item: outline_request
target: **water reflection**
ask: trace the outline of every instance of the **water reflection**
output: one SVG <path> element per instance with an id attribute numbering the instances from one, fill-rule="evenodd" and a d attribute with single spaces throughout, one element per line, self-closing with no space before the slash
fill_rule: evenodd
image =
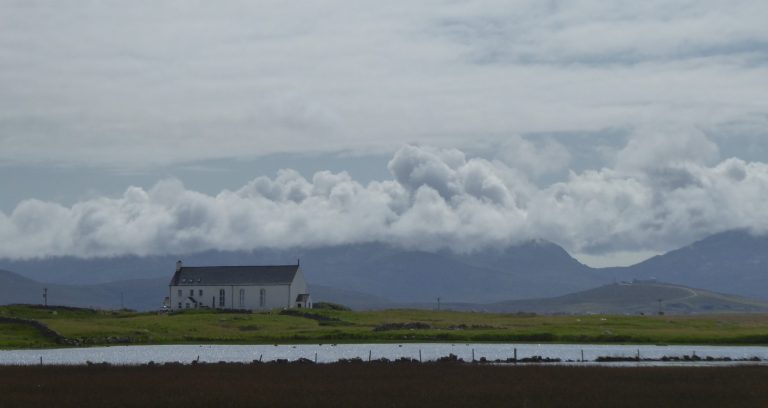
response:
<path id="1" fill-rule="evenodd" d="M 733 360 L 756 358 L 762 361 L 768 361 L 768 347 L 615 345 L 545 344 L 473 344 L 409 343 L 403 344 L 242 345 L 179 345 L 123 346 L 61 349 L 20 350 L 0 350 L 0 365 L 29 365 L 42 364 L 84 364 L 88 362 L 118 364 L 136 364 L 176 362 L 189 363 L 195 360 L 202 362 L 241 362 L 309 359 L 321 363 L 333 362 L 343 359 L 382 359 L 394 360 L 404 358 L 426 361 L 433 361 L 452 354 L 466 361 L 486 359 L 490 361 L 511 359 L 516 355 L 519 360 L 536 356 L 561 360 L 565 362 L 593 362 L 600 357 L 621 357 L 659 360 L 664 357 L 696 356 L 703 360 L 686 362 L 695 365 L 714 365 L 719 363 L 703 361 L 707 357 L 718 359 L 729 358 Z M 671 361 L 664 364 L 655 363 L 652 365 L 680 365 Z M 639 362 L 632 365 L 647 365 L 652 364 Z M 622 363 L 609 363 L 613 365 L 622 365 Z"/>

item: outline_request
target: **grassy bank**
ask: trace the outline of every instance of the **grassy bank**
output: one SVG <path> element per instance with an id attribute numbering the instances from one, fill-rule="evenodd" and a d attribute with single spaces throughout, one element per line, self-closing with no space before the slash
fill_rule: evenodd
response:
<path id="1" fill-rule="evenodd" d="M 9 322 L 0 322 L 0 344 L 5 348 L 30 348 L 51 347 L 56 345 L 56 342 L 42 334 L 40 330 L 28 324 Z"/>
<path id="2" fill-rule="evenodd" d="M 414 310 L 393 310 L 364 312 L 317 310 L 288 315 L 275 311 L 268 313 L 231 313 L 208 310 L 187 311 L 175 314 L 140 313 L 126 311 L 96 311 L 87 309 L 23 306 L 0 306 L 0 318 L 33 320 L 41 323 L 62 337 L 84 345 L 129 344 L 192 344 L 197 343 L 234 344 L 376 342 L 555 342 L 678 344 L 768 344 L 768 314 L 694 316 L 547 316 Z M 18 323 L 0 322 L 0 348 L 46 347 L 56 343 L 55 338 L 46 340 Z"/>
<path id="3" fill-rule="evenodd" d="M 654 368 L 549 367 L 533 366 L 512 367 L 451 364 L 371 363 L 367 364 L 264 364 L 246 365 L 232 364 L 143 366 L 17 367 L 0 367 L 0 405 L 11 407 L 152 407 L 159 406 L 210 407 L 249 407 L 258 406 L 281 407 L 470 407 L 619 407 L 763 407 L 768 399 L 768 367 L 687 368 L 682 367 Z"/>

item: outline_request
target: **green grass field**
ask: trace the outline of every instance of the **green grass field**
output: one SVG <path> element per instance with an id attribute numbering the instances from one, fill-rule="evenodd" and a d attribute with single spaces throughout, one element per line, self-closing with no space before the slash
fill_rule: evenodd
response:
<path id="1" fill-rule="evenodd" d="M 418 310 L 355 311 L 311 310 L 312 316 L 283 315 L 277 310 L 267 313 L 231 313 L 209 310 L 196 310 L 173 314 L 141 313 L 126 311 L 98 311 L 82 309 L 13 305 L 0 307 L 0 317 L 35 320 L 42 323 L 63 337 L 76 340 L 83 345 L 132 344 L 248 344 L 376 342 L 549 342 L 678 344 L 768 344 L 768 314 L 745 314 L 702 316 L 625 316 L 603 315 L 579 316 L 547 316 Z M 44 337 L 33 328 L 21 323 L 0 323 L 0 348 L 21 348 L 50 347 L 56 343 Z"/>
<path id="2" fill-rule="evenodd" d="M 54 341 L 46 337 L 37 329 L 29 325 L 16 323 L 0 323 L 0 344 L 4 348 L 30 348 L 53 347 L 57 345 Z"/>

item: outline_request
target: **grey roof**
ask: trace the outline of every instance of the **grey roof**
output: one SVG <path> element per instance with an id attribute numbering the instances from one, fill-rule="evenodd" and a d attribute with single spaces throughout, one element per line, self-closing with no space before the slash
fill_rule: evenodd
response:
<path id="1" fill-rule="evenodd" d="M 288 284 L 292 282 L 299 267 L 298 265 L 272 265 L 268 266 L 221 266 L 183 267 L 175 273 L 169 285 L 176 286 L 209 285 L 265 285 Z"/>

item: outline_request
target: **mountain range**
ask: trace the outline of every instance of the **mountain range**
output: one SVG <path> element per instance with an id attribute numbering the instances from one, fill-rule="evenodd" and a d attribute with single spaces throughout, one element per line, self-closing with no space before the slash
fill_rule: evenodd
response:
<path id="1" fill-rule="evenodd" d="M 635 281 L 610 284 L 587 290 L 556 297 L 507 301 L 481 305 L 448 305 L 451 309 L 499 312 L 528 312 L 548 314 L 558 313 L 579 314 L 601 313 L 610 314 L 642 314 L 651 315 L 659 313 L 674 314 L 753 312 L 768 312 L 768 302 L 744 297 L 724 294 L 690 287 L 659 282 L 634 280 Z"/>
<path id="2" fill-rule="evenodd" d="M 711 236 L 679 249 L 668 252 L 632 266 L 616 268 L 604 268 L 603 272 L 613 274 L 623 280 L 656 278 L 660 280 L 722 292 L 763 299 L 768 299 L 768 236 L 756 236 L 744 231 L 730 231 Z"/>
<path id="3" fill-rule="evenodd" d="M 352 303 L 359 308 L 404 304 L 431 304 L 439 297 L 446 303 L 489 304 L 513 300 L 557 297 L 622 281 L 657 279 L 674 284 L 690 286 L 712 291 L 756 298 L 768 299 L 768 237 L 753 236 L 743 231 L 732 231 L 711 236 L 700 241 L 629 267 L 613 268 L 591 268 L 578 262 L 557 244 L 544 241 L 532 241 L 505 248 L 488 249 L 468 254 L 460 254 L 447 251 L 431 252 L 406 249 L 378 243 L 343 245 L 321 248 L 242 251 L 209 251 L 183 255 L 129 256 L 84 259 L 73 257 L 58 257 L 23 260 L 0 259 L 0 268 L 21 275 L 13 282 L 14 287 L 37 287 L 28 300 L 13 298 L 20 302 L 33 303 L 40 301 L 39 281 L 49 286 L 49 299 L 53 300 L 57 293 L 68 293 L 78 288 L 88 288 L 92 300 L 81 299 L 79 304 L 119 308 L 121 291 L 125 308 L 155 309 L 165 295 L 177 259 L 182 259 L 185 265 L 219 265 L 284 264 L 300 262 L 315 299 Z M 0 282 L 0 303 L 7 303 L 15 289 L 6 290 L 7 282 Z"/>
<path id="4" fill-rule="evenodd" d="M 427 301 L 439 297 L 462 302 L 482 302 L 534 296 L 552 296 L 590 288 L 606 281 L 607 276 L 578 262 L 557 245 L 542 241 L 533 241 L 512 247 L 468 254 L 457 254 L 445 251 L 436 253 L 404 249 L 377 243 L 346 245 L 323 248 L 243 251 L 209 251 L 192 254 L 141 257 L 135 256 L 84 259 L 73 257 L 60 257 L 26 260 L 0 260 L 1 268 L 41 282 L 65 284 L 95 284 L 140 279 L 170 278 L 174 270 L 176 259 L 182 259 L 185 265 L 220 265 L 287 264 L 299 262 L 310 285 L 319 285 L 333 288 L 366 293 L 397 302 Z"/>

